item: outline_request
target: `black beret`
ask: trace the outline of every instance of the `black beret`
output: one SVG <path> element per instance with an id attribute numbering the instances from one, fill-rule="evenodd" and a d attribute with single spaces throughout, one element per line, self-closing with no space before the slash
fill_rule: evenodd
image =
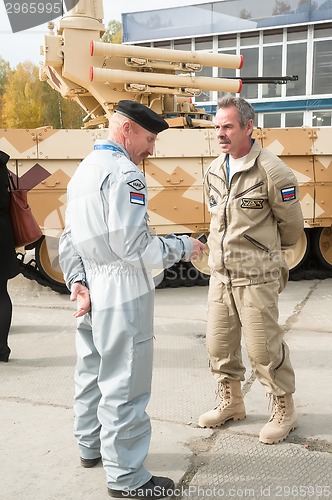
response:
<path id="1" fill-rule="evenodd" d="M 156 113 L 146 106 L 135 101 L 127 100 L 120 100 L 117 107 L 116 112 L 125 116 L 129 118 L 141 126 L 145 129 L 154 134 L 158 134 L 169 127 L 168 123 L 161 117 Z"/>

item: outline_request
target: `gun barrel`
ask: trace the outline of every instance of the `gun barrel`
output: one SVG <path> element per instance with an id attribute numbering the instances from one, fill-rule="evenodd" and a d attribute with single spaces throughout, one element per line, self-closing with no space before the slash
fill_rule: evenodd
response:
<path id="1" fill-rule="evenodd" d="M 203 66 L 211 66 L 225 68 L 241 69 L 245 60 L 242 55 L 216 54 L 205 52 L 184 51 L 180 50 L 162 49 L 151 47 L 145 47 L 130 45 L 106 43 L 91 41 L 90 46 L 90 55 L 108 57 L 138 57 L 145 58 L 149 60 L 154 60 L 174 62 L 199 64 Z"/>
<path id="2" fill-rule="evenodd" d="M 191 75 L 178 75 L 155 73 L 127 71 L 123 70 L 110 69 L 90 67 L 90 80 L 96 82 L 112 82 L 128 84 L 132 83 L 152 85 L 164 87 L 182 87 L 206 90 L 239 93 L 242 87 L 242 81 L 238 79 L 213 78 L 209 77 L 195 77 Z"/>

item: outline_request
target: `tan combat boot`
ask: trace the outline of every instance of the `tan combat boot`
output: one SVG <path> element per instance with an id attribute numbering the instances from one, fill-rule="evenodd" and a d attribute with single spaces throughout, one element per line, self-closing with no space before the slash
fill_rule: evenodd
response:
<path id="1" fill-rule="evenodd" d="M 224 424 L 227 420 L 243 420 L 246 416 L 245 409 L 241 387 L 241 381 L 235 380 L 229 380 L 227 379 L 220 383 L 219 382 L 218 394 L 221 399 L 220 403 L 216 408 L 201 415 L 197 424 L 201 427 L 205 427 L 214 428 Z"/>
<path id="2" fill-rule="evenodd" d="M 291 431 L 297 427 L 297 419 L 292 394 L 287 394 L 283 396 L 273 396 L 273 411 L 270 419 L 260 431 L 259 441 L 266 444 L 272 444 L 280 442 L 286 439 Z"/>

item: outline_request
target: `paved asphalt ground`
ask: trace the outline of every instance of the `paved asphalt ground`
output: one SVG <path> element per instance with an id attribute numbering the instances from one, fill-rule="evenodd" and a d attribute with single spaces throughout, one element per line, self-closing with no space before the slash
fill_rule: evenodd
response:
<path id="1" fill-rule="evenodd" d="M 296 403 L 300 425 L 286 441 L 277 445 L 264 445 L 258 442 L 259 431 L 269 417 L 268 401 L 261 386 L 253 376 L 247 360 L 247 377 L 243 386 L 248 417 L 242 422 L 230 423 L 216 430 L 197 428 L 197 419 L 201 413 L 215 405 L 215 383 L 209 372 L 205 344 L 207 286 L 156 290 L 155 325 L 155 347 L 153 393 L 148 409 L 152 422 L 152 440 L 147 465 L 153 474 L 172 476 L 178 487 L 173 498 L 300 499 L 332 499 L 332 279 L 290 282 L 280 297 L 280 320 L 285 329 L 297 380 Z M 12 355 L 8 364 L 0 362 L 0 500 L 100 500 L 108 498 L 105 474 L 101 465 L 89 470 L 80 466 L 78 452 L 72 433 L 73 420 L 72 407 L 75 355 L 73 306 L 67 297 L 20 276 L 9 282 L 14 306 L 10 343 Z"/>

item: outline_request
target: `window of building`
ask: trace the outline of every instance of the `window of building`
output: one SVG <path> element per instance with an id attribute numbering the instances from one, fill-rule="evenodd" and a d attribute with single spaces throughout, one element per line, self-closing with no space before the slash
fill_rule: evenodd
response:
<path id="1" fill-rule="evenodd" d="M 307 38 L 307 31 L 300 31 L 288 29 L 287 32 L 287 41 L 293 41 L 302 40 L 306 40 Z"/>
<path id="2" fill-rule="evenodd" d="M 209 50 L 211 51 L 213 47 L 212 37 L 208 37 L 210 38 L 202 38 L 204 39 L 196 38 L 195 41 L 195 49 L 196 51 L 205 50 Z"/>
<path id="3" fill-rule="evenodd" d="M 221 50 L 231 47 L 236 47 L 237 42 L 236 41 L 236 35 L 226 35 L 224 36 L 219 36 L 218 39 L 218 49 L 222 49 Z"/>
<path id="4" fill-rule="evenodd" d="M 218 78 L 235 78 L 236 76 L 236 69 L 230 68 L 218 68 Z M 233 50 L 227 50 L 229 51 L 224 51 L 221 53 L 226 54 L 235 55 L 237 51 Z M 218 100 L 225 94 L 223 92 L 219 92 L 217 96 Z"/>
<path id="5" fill-rule="evenodd" d="M 263 127 L 266 128 L 279 128 L 281 125 L 281 113 L 265 113 L 263 116 Z"/>
<path id="6" fill-rule="evenodd" d="M 332 25 L 331 25 L 328 27 L 324 26 L 324 28 L 319 25 L 316 25 L 314 29 L 314 38 L 324 38 L 331 37 L 331 35 Z"/>
<path id="7" fill-rule="evenodd" d="M 242 33 L 240 37 L 240 43 L 241 47 L 245 46 L 254 45 L 258 45 L 259 43 L 259 34 L 257 33 Z"/>
<path id="8" fill-rule="evenodd" d="M 179 50 L 183 50 L 190 51 L 192 50 L 192 46 L 191 39 L 187 39 L 189 40 L 175 40 L 174 43 L 174 49 Z"/>
<path id="9" fill-rule="evenodd" d="M 255 48 L 247 48 L 241 49 L 241 54 L 244 58 L 244 64 L 241 70 L 241 78 L 243 78 L 243 87 L 241 93 L 241 97 L 248 99 L 254 99 L 258 97 L 258 84 L 245 84 L 245 77 L 258 77 L 258 67 L 259 49 L 254 47 Z"/>
<path id="10" fill-rule="evenodd" d="M 196 98 L 198 101 L 203 102 L 211 101 L 212 99 L 212 91 L 204 90 L 202 90 L 201 94 Z M 203 67 L 201 71 L 196 73 L 195 76 L 198 77 L 212 77 L 212 67 Z"/>
<path id="11" fill-rule="evenodd" d="M 153 43 L 153 46 L 157 48 L 162 48 L 169 49 L 171 48 L 170 41 L 157 41 Z"/>
<path id="12" fill-rule="evenodd" d="M 302 127 L 303 125 L 303 113 L 301 112 L 288 112 L 286 113 L 285 114 L 285 127 Z"/>
<path id="13" fill-rule="evenodd" d="M 227 78 L 234 78 L 236 75 L 236 69 L 230 68 L 218 68 L 218 77 Z M 227 51 L 223 51 L 222 54 L 236 55 L 236 51 L 234 50 L 229 50 Z"/>
<path id="14" fill-rule="evenodd" d="M 288 76 L 297 75 L 299 80 L 286 83 L 286 95 L 291 96 L 306 95 L 306 59 L 307 47 L 306 43 L 295 43 L 287 45 L 287 68 L 286 72 Z"/>
<path id="15" fill-rule="evenodd" d="M 269 31 L 263 33 L 263 42 L 264 44 L 277 43 L 281 43 L 283 39 L 283 34 L 282 30 L 278 30 L 273 32 Z"/>
<path id="16" fill-rule="evenodd" d="M 332 114 L 331 110 L 327 110 L 325 111 L 314 111 L 313 113 L 312 126 L 315 127 L 320 127 L 331 126 L 332 122 L 331 118 Z"/>
<path id="17" fill-rule="evenodd" d="M 317 41 L 314 42 L 313 74 L 313 94 L 331 94 L 332 67 L 331 63 L 332 59 L 332 38 L 331 40 Z"/>
<path id="18" fill-rule="evenodd" d="M 268 77 L 277 76 L 282 75 L 282 45 L 277 45 L 275 46 L 267 46 L 263 48 L 263 76 Z M 277 97 L 281 96 L 281 85 L 274 83 L 263 84 L 263 98 L 270 98 Z"/>

